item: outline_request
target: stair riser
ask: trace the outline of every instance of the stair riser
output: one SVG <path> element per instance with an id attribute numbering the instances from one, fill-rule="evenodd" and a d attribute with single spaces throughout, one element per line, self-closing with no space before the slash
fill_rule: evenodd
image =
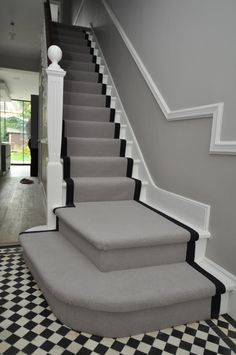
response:
<path id="1" fill-rule="evenodd" d="M 127 172 L 127 160 L 125 159 L 120 160 L 122 161 L 110 163 L 106 163 L 99 161 L 96 164 L 93 159 L 91 162 L 88 159 L 76 160 L 72 158 L 70 162 L 70 170 L 71 174 L 69 175 L 73 178 L 74 177 L 88 177 L 86 176 L 95 177 L 125 177 Z"/>
<path id="2" fill-rule="evenodd" d="M 70 120 L 87 121 L 91 122 L 95 121 L 100 122 L 109 122 L 111 117 L 111 110 L 109 109 L 100 110 L 83 108 L 84 107 L 77 107 L 68 105 L 63 107 L 63 118 L 66 120 Z"/>
<path id="3" fill-rule="evenodd" d="M 91 72 L 95 72 L 96 66 L 94 63 L 86 63 L 82 62 L 82 63 L 71 61 L 63 60 L 61 63 L 61 65 L 66 71 L 71 70 L 75 70 Z"/>
<path id="4" fill-rule="evenodd" d="M 66 60 L 76 61 L 80 62 L 91 63 L 95 60 L 94 59 L 93 55 L 84 53 L 80 53 L 70 52 L 63 51 L 63 58 Z"/>
<path id="5" fill-rule="evenodd" d="M 72 41 L 72 42 L 77 40 L 78 39 L 84 40 L 86 35 L 84 32 L 76 32 L 76 33 L 73 31 L 66 31 L 62 33 L 58 32 L 57 30 L 53 30 L 53 37 L 54 37 L 59 40 L 68 41 Z"/>
<path id="6" fill-rule="evenodd" d="M 117 140 L 106 142 L 91 142 L 67 139 L 67 155 L 70 156 L 120 156 L 120 142 L 121 141 Z"/>
<path id="7" fill-rule="evenodd" d="M 66 76 L 67 80 L 75 80 L 80 81 L 91 82 L 98 83 L 99 81 L 99 74 L 94 72 L 79 71 L 67 70 L 67 72 Z"/>
<path id="8" fill-rule="evenodd" d="M 68 137 L 72 137 L 93 138 L 114 138 L 114 125 L 112 124 L 102 125 L 102 124 L 94 126 L 88 122 L 89 124 L 87 125 L 79 122 L 73 121 L 65 121 L 65 136 Z M 89 176 L 91 175 L 86 175 Z"/>
<path id="9" fill-rule="evenodd" d="M 91 53 L 91 48 L 87 46 L 78 46 L 66 44 L 61 44 L 60 46 L 62 49 L 62 51 L 71 52 L 75 52 L 77 54 L 91 54 L 90 51 Z"/>
<path id="10" fill-rule="evenodd" d="M 95 94 L 100 95 L 98 94 L 103 94 L 103 91 L 105 91 L 105 87 L 103 90 L 103 85 L 99 83 L 92 83 L 80 82 L 65 80 L 64 83 L 64 92 L 67 93 L 73 93 L 78 92 L 82 93 Z"/>
<path id="11" fill-rule="evenodd" d="M 61 42 L 75 44 L 75 45 L 81 42 L 88 41 L 86 37 L 85 39 L 86 34 L 84 33 L 72 34 L 74 33 L 63 34 L 59 34 L 55 32 L 54 33 L 54 38 L 59 41 Z"/>
<path id="12" fill-rule="evenodd" d="M 163 265 L 181 262 L 184 262 L 186 258 L 187 243 L 183 243 L 167 245 L 162 245 L 146 247 L 132 248 L 109 250 L 99 250 L 88 242 L 82 234 L 74 231 L 60 219 L 59 222 L 59 231 L 79 250 L 90 259 L 90 260 L 100 271 L 105 272 L 130 269 L 143 267 Z"/>
<path id="13" fill-rule="evenodd" d="M 89 95 L 77 93 L 73 94 L 69 94 L 65 93 L 64 96 L 64 103 L 70 105 L 88 106 L 99 107 L 106 107 L 106 102 L 107 99 L 105 95 Z"/>
<path id="14" fill-rule="evenodd" d="M 104 184 L 103 182 L 97 181 L 90 182 L 78 179 L 74 179 L 74 203 L 80 202 L 84 202 L 107 201 L 114 201 L 131 200 L 134 198 L 135 190 L 135 184 L 134 180 L 130 179 L 125 179 L 127 180 L 122 182 L 118 183 L 112 181 L 108 183 Z"/>
<path id="15" fill-rule="evenodd" d="M 67 45 L 82 47 L 89 47 L 89 43 L 90 44 L 88 40 L 84 39 L 79 39 L 71 41 L 69 41 L 66 39 L 62 40 L 54 39 L 54 43 L 61 47 L 62 46 Z"/>
<path id="16" fill-rule="evenodd" d="M 69 32 L 75 34 L 80 33 L 84 33 L 88 31 L 90 31 L 90 29 L 86 27 L 82 26 L 74 26 L 58 23 L 54 23 L 53 26 L 53 30 L 58 31 L 59 31 L 60 34 L 67 32 Z"/>

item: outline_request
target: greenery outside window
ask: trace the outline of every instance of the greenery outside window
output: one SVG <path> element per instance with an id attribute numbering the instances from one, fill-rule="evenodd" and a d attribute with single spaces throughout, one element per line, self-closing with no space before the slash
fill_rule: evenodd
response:
<path id="1" fill-rule="evenodd" d="M 28 142 L 30 137 L 31 103 L 28 101 L 13 100 L 9 102 L 0 102 L 0 141 L 10 143 L 11 147 L 11 164 L 30 164 L 30 151 L 28 146 Z"/>

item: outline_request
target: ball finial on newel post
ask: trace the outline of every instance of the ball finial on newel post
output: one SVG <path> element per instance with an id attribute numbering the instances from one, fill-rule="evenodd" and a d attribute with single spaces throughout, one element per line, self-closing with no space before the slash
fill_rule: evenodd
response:
<path id="1" fill-rule="evenodd" d="M 61 69 L 60 65 L 58 63 L 62 58 L 62 51 L 59 46 L 55 45 L 53 45 L 48 48 L 48 58 L 50 59 L 51 63 L 49 66 L 50 69 L 54 69 L 56 70 Z"/>

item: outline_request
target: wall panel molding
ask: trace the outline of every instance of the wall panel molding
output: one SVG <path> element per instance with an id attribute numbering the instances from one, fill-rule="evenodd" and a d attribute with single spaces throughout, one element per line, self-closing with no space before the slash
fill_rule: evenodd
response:
<path id="1" fill-rule="evenodd" d="M 153 80 L 150 74 L 136 51 L 113 11 L 106 1 L 107 0 L 101 0 L 106 10 L 128 49 L 151 91 L 157 103 L 160 107 L 164 115 L 168 121 L 185 120 L 203 118 L 212 118 L 212 126 L 210 146 L 209 150 L 211 154 L 236 154 L 236 140 L 233 141 L 221 140 L 222 127 L 224 115 L 224 103 L 222 102 L 206 105 L 177 110 L 171 110 L 167 104 L 159 89 Z"/>

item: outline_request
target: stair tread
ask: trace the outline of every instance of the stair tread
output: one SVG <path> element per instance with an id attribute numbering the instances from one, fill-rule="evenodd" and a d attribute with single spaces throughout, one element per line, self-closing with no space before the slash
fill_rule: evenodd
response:
<path id="1" fill-rule="evenodd" d="M 112 201 L 81 203 L 77 204 L 75 209 L 71 209 L 63 208 L 56 210 L 56 215 L 64 221 L 68 225 L 81 234 L 93 245 L 97 248 L 103 250 L 120 249 L 125 248 L 151 246 L 163 244 L 180 243 L 187 243 L 190 239 L 190 233 L 177 225 L 133 200 L 129 201 Z M 91 181 L 95 179 L 103 181 L 114 179 L 118 181 L 126 178 L 118 177 L 120 178 L 86 178 Z M 91 216 L 97 216 L 93 220 Z"/>
<path id="2" fill-rule="evenodd" d="M 63 107 L 63 118 L 67 120 L 90 122 L 110 122 L 111 120 L 111 113 L 115 111 L 110 108 L 104 107 L 79 106 L 75 105 L 70 105 L 64 104 Z"/>
<path id="3" fill-rule="evenodd" d="M 89 72 L 91 71 L 95 72 L 96 64 L 91 62 L 92 63 L 89 63 L 81 61 L 76 61 L 64 60 L 61 62 L 61 66 L 67 70 L 65 71 L 72 70 L 89 71 Z"/>
<path id="4" fill-rule="evenodd" d="M 70 96 L 77 98 L 75 97 L 83 97 L 88 98 L 86 97 L 93 98 L 98 98 L 103 97 L 101 98 L 106 98 L 106 95 L 102 94 L 87 93 L 81 92 L 64 92 L 64 95 L 67 96 L 67 95 Z M 78 106 L 80 105 L 75 105 Z"/>
<path id="5" fill-rule="evenodd" d="M 215 288 L 214 284 L 186 263 L 181 263 L 110 272 L 106 273 L 101 272 L 81 253 L 72 245 L 57 231 L 49 232 L 37 233 L 37 237 L 34 233 L 23 234 L 19 237 L 27 258 L 32 264 L 37 275 L 43 282 L 48 291 L 58 299 L 69 304 L 93 310 L 111 312 L 132 312 L 132 311 L 149 309 L 153 307 L 160 307 L 210 297 L 215 294 Z"/>
<path id="6" fill-rule="evenodd" d="M 63 106 L 66 108 L 74 108 L 76 111 L 76 109 L 80 109 L 86 111 L 95 111 L 93 110 L 97 111 L 99 110 L 101 111 L 108 112 L 112 109 L 111 108 L 103 107 L 98 107 L 84 106 L 80 106 L 72 104 L 71 105 L 69 104 L 64 104 Z"/>
<path id="7" fill-rule="evenodd" d="M 98 75 L 98 73 L 94 71 L 82 70 L 78 69 L 78 70 L 73 68 L 73 69 L 66 68 L 66 71 L 70 73 L 82 73 L 80 72 L 85 73 L 87 73 L 91 75 L 91 73 L 96 74 L 94 75 Z M 73 79 L 72 79 L 72 80 L 77 81 Z M 82 80 L 77 80 L 79 81 L 80 81 Z"/>

